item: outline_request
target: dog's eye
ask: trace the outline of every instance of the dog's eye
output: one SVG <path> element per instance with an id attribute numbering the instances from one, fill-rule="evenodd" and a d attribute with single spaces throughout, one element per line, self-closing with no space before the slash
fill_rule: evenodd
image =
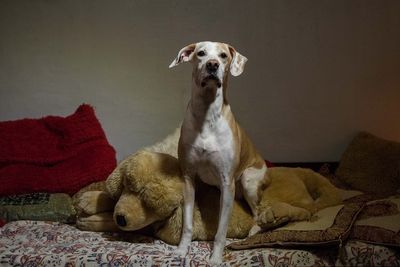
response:
<path id="1" fill-rule="evenodd" d="M 224 59 L 227 58 L 227 54 L 226 53 L 222 53 L 221 52 L 220 57 Z"/>
<path id="2" fill-rule="evenodd" d="M 197 56 L 201 57 L 205 56 L 205 52 L 201 50 L 201 52 L 200 50 L 197 54 Z"/>

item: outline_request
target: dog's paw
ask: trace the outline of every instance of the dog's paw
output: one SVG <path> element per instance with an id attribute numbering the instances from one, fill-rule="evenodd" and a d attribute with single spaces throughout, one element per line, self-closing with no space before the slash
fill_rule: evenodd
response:
<path id="1" fill-rule="evenodd" d="M 180 257 L 184 257 L 188 254 L 189 246 L 185 245 L 182 245 L 178 246 L 176 250 L 172 253 L 176 256 Z"/>
<path id="2" fill-rule="evenodd" d="M 210 258 L 209 262 L 210 266 L 219 266 L 221 265 L 223 261 L 222 260 L 222 256 L 220 255 L 215 254 L 217 253 L 213 253 Z"/>
<path id="3" fill-rule="evenodd" d="M 225 242 L 223 242 L 215 240 L 211 256 L 210 255 L 209 264 L 212 266 L 218 266 L 222 265 L 223 261 L 224 250 L 225 246 Z"/>

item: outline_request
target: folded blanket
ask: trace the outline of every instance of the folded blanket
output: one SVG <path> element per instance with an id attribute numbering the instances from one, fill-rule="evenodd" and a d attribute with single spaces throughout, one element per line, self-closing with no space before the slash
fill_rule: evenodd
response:
<path id="1" fill-rule="evenodd" d="M 0 122 L 0 195 L 5 195 L 36 192 L 61 192 L 72 194 L 91 182 L 105 180 L 116 166 L 115 150 L 108 142 L 101 126 L 95 115 L 93 108 L 88 105 L 81 105 L 74 114 L 66 117 L 49 116 L 39 119 L 25 119 L 13 121 Z"/>

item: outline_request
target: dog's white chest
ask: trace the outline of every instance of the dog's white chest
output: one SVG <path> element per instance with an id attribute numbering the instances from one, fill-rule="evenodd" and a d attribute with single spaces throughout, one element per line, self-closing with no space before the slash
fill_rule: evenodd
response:
<path id="1" fill-rule="evenodd" d="M 192 130 L 188 127 L 183 138 L 190 155 L 188 158 L 190 164 L 196 168 L 196 173 L 198 174 L 202 181 L 208 184 L 219 186 L 221 182 L 219 177 L 221 173 L 230 174 L 233 165 L 234 151 L 235 151 L 232 132 L 227 121 L 221 117 L 217 123 L 209 124 L 205 123 L 200 132 Z"/>
<path id="2" fill-rule="evenodd" d="M 232 132 L 228 124 L 224 119 L 220 119 L 218 123 L 211 125 L 205 124 L 202 129 L 201 133 L 193 133 L 197 135 L 194 139 L 192 146 L 196 155 L 197 155 L 198 159 L 205 159 L 212 154 L 218 154 L 221 158 L 230 157 L 233 153 L 233 147 Z"/>

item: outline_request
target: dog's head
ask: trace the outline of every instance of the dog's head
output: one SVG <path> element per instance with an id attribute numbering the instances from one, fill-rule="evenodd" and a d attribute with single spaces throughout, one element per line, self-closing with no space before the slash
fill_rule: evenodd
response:
<path id="1" fill-rule="evenodd" d="M 212 86 L 221 87 L 225 81 L 229 72 L 234 76 L 240 75 L 243 71 L 247 58 L 242 55 L 231 46 L 224 43 L 205 41 L 207 42 L 202 42 L 191 44 L 181 49 L 176 57 L 169 67 L 171 68 L 183 62 L 191 62 L 194 64 L 193 69 L 193 79 L 198 87 Z"/>

